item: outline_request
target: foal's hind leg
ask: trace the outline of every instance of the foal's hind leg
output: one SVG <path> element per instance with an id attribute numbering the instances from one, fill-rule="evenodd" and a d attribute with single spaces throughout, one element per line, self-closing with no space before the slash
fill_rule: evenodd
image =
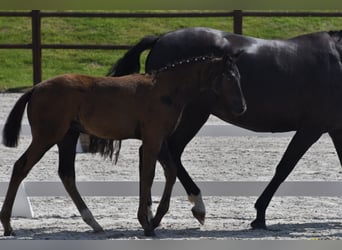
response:
<path id="1" fill-rule="evenodd" d="M 19 186 L 23 180 L 28 174 L 32 168 L 42 157 L 46 151 L 48 151 L 51 145 L 45 145 L 41 143 L 34 139 L 33 140 L 30 145 L 23 155 L 17 160 L 14 166 L 12 174 L 8 188 L 4 203 L 3 204 L 1 212 L 0 217 L 1 222 L 4 228 L 4 236 L 14 235 L 10 222 L 10 219 L 12 211 L 13 205 L 16 195 Z"/>
<path id="2" fill-rule="evenodd" d="M 274 194 L 280 185 L 287 177 L 294 168 L 297 163 L 305 153 L 311 146 L 314 143 L 319 139 L 322 133 L 319 131 L 312 130 L 314 131 L 298 131 L 296 132 L 276 169 L 275 174 L 272 179 L 256 202 L 255 207 L 257 211 L 257 215 L 255 220 L 251 223 L 252 229 L 266 229 L 265 216 L 266 210 Z"/>
<path id="3" fill-rule="evenodd" d="M 59 168 L 58 172 L 66 190 L 72 199 L 80 213 L 83 219 L 88 225 L 92 227 L 95 232 L 99 232 L 103 231 L 102 227 L 97 223 L 92 214 L 88 208 L 80 195 L 76 186 L 75 179 L 75 162 L 76 146 L 79 135 L 79 132 L 71 130 L 69 130 L 65 136 L 62 142 L 58 143 L 59 153 Z"/>

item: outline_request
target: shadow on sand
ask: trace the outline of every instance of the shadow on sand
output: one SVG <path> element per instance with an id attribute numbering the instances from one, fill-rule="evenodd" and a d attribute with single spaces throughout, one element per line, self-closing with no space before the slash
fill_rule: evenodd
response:
<path id="1" fill-rule="evenodd" d="M 287 239 L 291 238 L 296 239 L 331 239 L 342 238 L 342 224 L 338 222 L 320 222 L 318 223 L 282 224 L 270 225 L 267 230 L 254 230 L 250 229 L 238 230 L 203 230 L 199 228 L 175 229 L 156 229 L 156 236 L 152 239 L 242 239 Z M 52 232 L 58 230 L 57 226 L 48 228 L 36 229 L 32 230 L 24 229 L 20 229 L 16 230 L 16 236 L 6 237 L 0 237 L 3 239 L 23 239 L 46 240 L 96 240 L 119 239 L 147 239 L 148 237 L 143 236 L 143 231 L 140 229 L 108 229 L 101 233 L 95 233 L 91 230 L 82 232 L 66 231 Z M 320 233 L 324 231 L 324 235 Z"/>

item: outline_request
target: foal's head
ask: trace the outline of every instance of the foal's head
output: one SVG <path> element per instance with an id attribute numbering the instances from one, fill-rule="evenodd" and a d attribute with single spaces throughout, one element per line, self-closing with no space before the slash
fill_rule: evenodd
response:
<path id="1" fill-rule="evenodd" d="M 198 91 L 210 90 L 214 92 L 218 98 L 218 99 L 224 110 L 228 110 L 235 115 L 242 115 L 246 109 L 246 103 L 240 85 L 240 76 L 239 71 L 235 63 L 241 53 L 241 52 L 233 56 L 227 55 L 220 57 L 206 56 L 196 57 L 180 61 L 166 66 L 155 72 L 154 75 L 155 79 L 164 79 L 161 82 L 163 86 L 177 82 L 179 84 L 185 84 L 192 89 L 195 85 Z"/>
<path id="2" fill-rule="evenodd" d="M 227 109 L 231 111 L 233 115 L 242 115 L 246 110 L 247 106 L 241 89 L 240 80 L 240 74 L 237 66 L 236 61 L 241 53 L 240 51 L 238 54 L 232 56 L 228 55 L 225 55 L 221 58 L 212 58 L 208 70 L 208 78 L 209 88 L 211 88 L 218 97 L 219 101 L 223 104 L 225 109 Z"/>

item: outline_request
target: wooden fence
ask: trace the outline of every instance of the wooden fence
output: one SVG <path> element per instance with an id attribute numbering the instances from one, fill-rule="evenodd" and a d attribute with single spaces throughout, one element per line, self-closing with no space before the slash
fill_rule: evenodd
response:
<path id="1" fill-rule="evenodd" d="M 238 34 L 242 34 L 243 30 L 243 17 L 342 17 L 342 12 L 255 12 L 236 10 L 225 12 L 191 12 L 169 13 L 103 13 L 97 12 L 93 13 L 89 12 L 46 12 L 38 10 L 33 10 L 29 12 L 0 12 L 0 17 L 27 17 L 31 19 L 32 27 L 31 35 L 32 39 L 32 43 L 26 44 L 0 44 L 0 49 L 28 49 L 32 50 L 33 78 L 33 83 L 36 84 L 42 80 L 42 49 L 90 49 L 113 50 L 124 50 L 129 49 L 132 45 L 107 45 L 81 44 L 77 45 L 63 44 L 42 44 L 41 33 L 41 26 L 42 18 L 56 17 L 63 18 L 67 17 L 82 18 L 157 18 L 177 18 L 184 17 L 188 18 L 201 17 L 232 17 L 233 23 L 233 31 Z"/>

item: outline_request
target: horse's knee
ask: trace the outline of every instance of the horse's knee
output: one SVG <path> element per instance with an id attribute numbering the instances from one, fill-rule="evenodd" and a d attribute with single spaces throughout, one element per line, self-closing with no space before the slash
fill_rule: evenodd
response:
<path id="1" fill-rule="evenodd" d="M 61 156 L 60 155 L 58 170 L 58 174 L 61 179 L 75 178 L 75 171 L 74 162 L 74 158 L 70 158 L 66 156 L 65 157 Z"/>
<path id="2" fill-rule="evenodd" d="M 157 214 L 165 215 L 168 211 L 170 206 L 170 202 L 168 201 L 164 202 L 163 202 L 159 205 L 158 209 Z"/>
<path id="3" fill-rule="evenodd" d="M 162 164 L 163 168 L 166 163 L 170 161 L 170 155 L 168 147 L 166 143 L 165 142 L 162 146 L 158 155 L 158 158 L 159 162 Z"/>
<path id="4" fill-rule="evenodd" d="M 165 178 L 167 182 L 173 185 L 176 181 L 177 173 L 177 169 L 175 165 L 171 162 L 171 164 L 162 164 L 164 171 Z"/>
<path id="5" fill-rule="evenodd" d="M 68 168 L 60 168 L 58 169 L 58 173 L 59 177 L 63 180 L 74 179 L 75 177 L 75 173 L 72 168 L 72 167 Z"/>
<path id="6" fill-rule="evenodd" d="M 16 161 L 13 167 L 13 172 L 12 177 L 15 178 L 24 179 L 28 174 L 30 170 L 31 169 L 26 166 L 27 160 L 27 158 L 26 157 L 22 157 Z"/>

